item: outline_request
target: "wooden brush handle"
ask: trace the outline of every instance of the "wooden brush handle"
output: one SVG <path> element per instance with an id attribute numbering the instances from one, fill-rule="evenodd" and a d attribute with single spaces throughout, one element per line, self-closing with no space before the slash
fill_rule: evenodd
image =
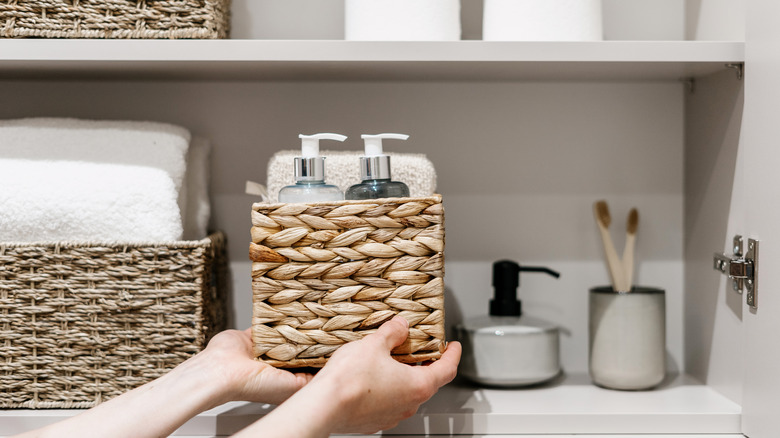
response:
<path id="1" fill-rule="evenodd" d="M 627 291 L 631 290 L 633 284 L 634 264 L 634 251 L 636 238 L 635 234 L 628 234 L 626 237 L 626 241 L 624 250 L 622 263 L 624 275 L 624 281 L 623 286 Z"/>
<path id="2" fill-rule="evenodd" d="M 623 265 L 618 257 L 608 230 L 599 223 L 599 228 L 601 232 L 602 242 L 604 247 L 606 259 L 613 289 L 620 292 L 627 291 L 625 288 L 624 272 Z"/>

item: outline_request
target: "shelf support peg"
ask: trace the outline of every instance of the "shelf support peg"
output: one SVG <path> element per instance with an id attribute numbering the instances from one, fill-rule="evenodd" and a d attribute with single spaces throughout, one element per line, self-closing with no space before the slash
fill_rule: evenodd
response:
<path id="1" fill-rule="evenodd" d="M 738 80 L 742 80 L 744 75 L 744 63 L 728 63 L 724 65 L 726 68 L 733 69 L 736 71 L 737 77 Z"/>

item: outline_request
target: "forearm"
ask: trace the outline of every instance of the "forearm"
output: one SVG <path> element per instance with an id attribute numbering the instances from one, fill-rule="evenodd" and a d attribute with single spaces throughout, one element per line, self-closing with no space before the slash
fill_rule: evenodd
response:
<path id="1" fill-rule="evenodd" d="M 331 431 L 335 429 L 339 405 L 335 388 L 329 388 L 327 382 L 313 382 L 298 392 L 261 419 L 234 435 L 235 438 L 245 438 L 261 436 L 265 438 L 285 437 L 308 438 L 323 438 L 328 437 Z"/>
<path id="2" fill-rule="evenodd" d="M 221 401 L 221 391 L 218 382 L 208 379 L 209 375 L 203 360 L 199 358 L 192 358 L 169 373 L 154 381 L 133 390 L 74 417 L 64 421 L 39 430 L 29 432 L 19 437 L 59 437 L 68 436 L 91 437 L 163 437 L 169 435 L 190 418 L 215 405 L 215 401 Z"/>

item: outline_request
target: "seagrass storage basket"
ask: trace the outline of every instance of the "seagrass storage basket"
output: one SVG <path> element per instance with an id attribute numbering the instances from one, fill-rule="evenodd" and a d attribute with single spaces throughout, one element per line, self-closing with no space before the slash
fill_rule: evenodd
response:
<path id="1" fill-rule="evenodd" d="M 230 0 L 15 0 L 0 2 L 0 36 L 8 38 L 32 37 L 47 38 L 109 38 L 152 39 L 208 39 L 227 38 L 229 30 Z"/>
<path id="2" fill-rule="evenodd" d="M 0 408 L 87 408 L 155 379 L 202 349 L 210 337 L 225 325 L 226 261 L 224 236 L 218 232 L 203 240 L 150 244 L 0 243 Z"/>
<path id="3" fill-rule="evenodd" d="M 397 314 L 407 318 L 410 327 L 408 340 L 391 353 L 400 362 L 413 363 L 438 359 L 445 348 L 444 323 L 444 214 L 441 196 L 422 198 L 390 198 L 375 200 L 301 204 L 254 204 L 252 214 L 252 240 L 249 257 L 252 261 L 253 314 L 252 331 L 255 356 L 267 363 L 281 368 L 322 367 L 337 348 L 348 342 L 360 339 Z"/>

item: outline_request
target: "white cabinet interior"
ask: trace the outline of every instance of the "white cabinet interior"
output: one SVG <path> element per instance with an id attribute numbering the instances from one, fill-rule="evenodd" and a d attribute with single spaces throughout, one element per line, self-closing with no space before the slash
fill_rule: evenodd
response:
<path id="1" fill-rule="evenodd" d="M 726 231 L 742 108 L 742 83 L 725 64 L 744 61 L 742 43 L 692 41 L 573 43 L 350 43 L 335 41 L 23 41 L 0 41 L 0 93 L 7 104 L 0 106 L 1 118 L 45 116 L 164 121 L 179 124 L 212 141 L 212 226 L 227 232 L 233 278 L 233 326 L 244 328 L 250 324 L 249 265 L 246 254 L 252 197 L 242 193 L 246 179 L 264 182 L 266 161 L 276 150 L 297 148 L 297 134 L 330 131 L 351 136 L 344 148 L 359 149 L 361 133 L 400 132 L 411 134 L 410 141 L 392 145 L 395 151 L 426 153 L 437 167 L 439 188 L 447 210 L 447 326 L 486 311 L 490 293 L 490 263 L 502 257 L 561 271 L 561 280 L 530 276 L 523 278 L 520 294 L 527 312 L 562 325 L 562 361 L 567 374 L 581 376 L 587 372 L 587 288 L 607 283 L 591 207 L 596 199 L 607 199 L 612 207 L 614 229 L 622 231 L 625 214 L 634 206 L 640 210 L 637 282 L 667 289 L 667 341 L 670 372 L 692 374 L 717 410 L 712 417 L 730 424 L 719 432 L 734 434 L 733 423 L 740 399 L 742 368 L 738 357 L 740 312 L 733 296 L 713 296 L 712 290 L 724 291 L 723 279 L 709 267 L 711 254 L 730 239 Z M 689 25 L 679 29 L 689 34 L 697 2 L 688 2 L 682 13 Z M 695 32 L 713 34 L 710 19 Z M 685 390 L 700 386 L 685 378 Z M 572 395 L 581 384 L 568 383 Z M 702 16 L 710 6 L 698 4 Z M 615 234 L 619 248 L 623 238 Z"/>

